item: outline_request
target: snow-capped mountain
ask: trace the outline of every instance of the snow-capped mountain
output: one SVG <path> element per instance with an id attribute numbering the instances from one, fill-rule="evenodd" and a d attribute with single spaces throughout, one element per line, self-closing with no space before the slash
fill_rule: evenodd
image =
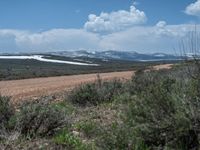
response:
<path id="1" fill-rule="evenodd" d="M 120 60 L 138 61 L 152 61 L 169 60 L 178 60 L 182 58 L 179 56 L 172 55 L 163 53 L 159 53 L 145 54 L 135 52 L 121 51 L 115 51 L 111 50 L 107 51 L 92 51 L 92 52 L 84 50 L 80 50 L 78 51 L 68 51 L 52 52 L 48 53 L 48 54 L 60 56 L 71 57 L 71 58 L 82 57 L 97 58 L 107 60 L 111 59 Z"/>

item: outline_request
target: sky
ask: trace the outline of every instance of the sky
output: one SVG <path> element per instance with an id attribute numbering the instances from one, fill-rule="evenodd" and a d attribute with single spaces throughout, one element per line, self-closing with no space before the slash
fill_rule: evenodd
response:
<path id="1" fill-rule="evenodd" d="M 114 50 L 125 51 L 134 51 L 142 53 L 152 53 L 156 52 L 173 53 L 181 39 L 185 38 L 190 31 L 194 30 L 194 26 L 200 27 L 200 0 L 116 0 L 0 0 L 0 52 L 16 53 L 17 52 L 39 52 L 83 50 L 96 51 Z"/>

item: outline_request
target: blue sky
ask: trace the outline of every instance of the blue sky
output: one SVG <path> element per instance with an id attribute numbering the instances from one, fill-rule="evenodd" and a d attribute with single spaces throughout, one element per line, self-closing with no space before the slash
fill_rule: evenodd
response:
<path id="1" fill-rule="evenodd" d="M 2 19 L 1 28 L 26 29 L 37 30 L 42 28 L 43 30 L 55 28 L 82 28 L 84 24 L 87 20 L 88 15 L 92 13 L 98 14 L 104 11 L 108 12 L 121 9 L 129 9 L 131 2 L 127 0 L 100 0 L 102 1 L 96 0 L 13 0 L 0 0 L 0 21 Z"/>
<path id="2" fill-rule="evenodd" d="M 128 10 L 133 1 L 127 0 L 0 0 L 0 27 L 3 28 L 19 29 L 36 30 L 48 30 L 54 28 L 82 28 L 84 24 L 87 20 L 88 14 L 99 14 L 102 12 L 109 12 L 121 10 Z M 137 8 L 144 11 L 148 17 L 148 21 L 147 24 L 151 25 L 156 23 L 160 20 L 165 20 L 171 24 L 175 24 L 186 23 L 192 21 L 197 21 L 196 17 L 185 15 L 184 11 L 185 7 L 196 0 L 142 0 L 137 0 Z"/>
<path id="3" fill-rule="evenodd" d="M 0 52 L 36 52 L 85 49 L 90 50 L 120 50 L 144 52 L 172 52 L 173 47 L 176 46 L 177 41 L 185 36 L 192 28 L 193 24 L 199 24 L 200 12 L 200 0 L 139 0 L 135 1 L 127 0 L 0 0 Z"/>

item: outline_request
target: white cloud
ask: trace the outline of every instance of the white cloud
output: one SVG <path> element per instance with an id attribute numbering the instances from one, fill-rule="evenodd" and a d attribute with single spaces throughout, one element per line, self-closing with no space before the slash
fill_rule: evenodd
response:
<path id="1" fill-rule="evenodd" d="M 162 28 L 166 26 L 168 24 L 164 21 L 160 21 L 155 25 L 158 27 Z"/>
<path id="2" fill-rule="evenodd" d="M 90 33 L 80 29 L 55 29 L 47 31 L 40 33 L 26 33 L 16 37 L 15 41 L 18 48 L 20 50 L 27 51 L 25 50 L 34 51 L 53 51 L 66 50 L 77 49 L 75 50 L 82 49 L 97 49 L 97 47 L 96 43 L 98 43 L 99 38 L 97 34 Z"/>
<path id="3" fill-rule="evenodd" d="M 119 32 L 104 36 L 100 43 L 101 47 L 105 47 L 103 49 L 125 50 L 135 51 L 147 53 L 148 52 L 160 52 L 173 53 L 173 49 L 178 45 L 179 41 L 187 35 L 187 33 L 193 29 L 193 26 L 188 24 L 184 24 L 182 25 L 166 25 L 161 27 L 156 25 L 155 26 L 143 27 L 135 27 L 128 29 L 129 30 Z"/>
<path id="4" fill-rule="evenodd" d="M 50 51 L 73 50 L 85 49 L 88 50 L 118 50 L 123 51 L 123 50 L 143 52 L 173 52 L 173 48 L 178 45 L 179 40 L 187 35 L 188 32 L 194 29 L 194 26 L 189 24 L 175 25 L 168 25 L 162 21 L 153 26 L 137 26 L 130 28 L 126 30 L 104 35 L 88 32 L 83 29 L 56 29 L 43 32 L 39 33 L 35 33 L 26 31 L 14 30 L 0 30 L 0 52 L 41 52 Z M 197 25 L 197 30 L 200 26 L 200 25 Z"/>
<path id="5" fill-rule="evenodd" d="M 186 7 L 185 12 L 186 14 L 200 17 L 200 0 L 195 1 L 197 2 L 192 3 Z"/>
<path id="6" fill-rule="evenodd" d="M 133 5 L 131 6 L 129 11 L 124 10 L 114 11 L 116 12 L 107 13 L 103 12 L 98 16 L 94 14 L 90 14 L 88 17 L 88 21 L 85 23 L 84 28 L 88 31 L 99 33 L 107 33 L 119 31 L 132 27 L 136 25 L 142 24 L 146 22 L 147 18 L 144 12 L 139 10 Z"/>

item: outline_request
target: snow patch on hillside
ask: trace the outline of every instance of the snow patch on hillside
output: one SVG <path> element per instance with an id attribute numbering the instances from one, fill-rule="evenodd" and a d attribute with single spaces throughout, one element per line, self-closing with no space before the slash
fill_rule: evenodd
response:
<path id="1" fill-rule="evenodd" d="M 76 65 L 87 66 L 100 66 L 97 64 L 91 64 L 87 63 L 75 62 L 70 61 L 58 60 L 52 59 L 42 58 L 45 56 L 39 55 L 33 55 L 31 56 L 0 56 L 0 59 L 32 59 L 37 60 L 43 62 L 59 63 L 66 64 Z"/>

